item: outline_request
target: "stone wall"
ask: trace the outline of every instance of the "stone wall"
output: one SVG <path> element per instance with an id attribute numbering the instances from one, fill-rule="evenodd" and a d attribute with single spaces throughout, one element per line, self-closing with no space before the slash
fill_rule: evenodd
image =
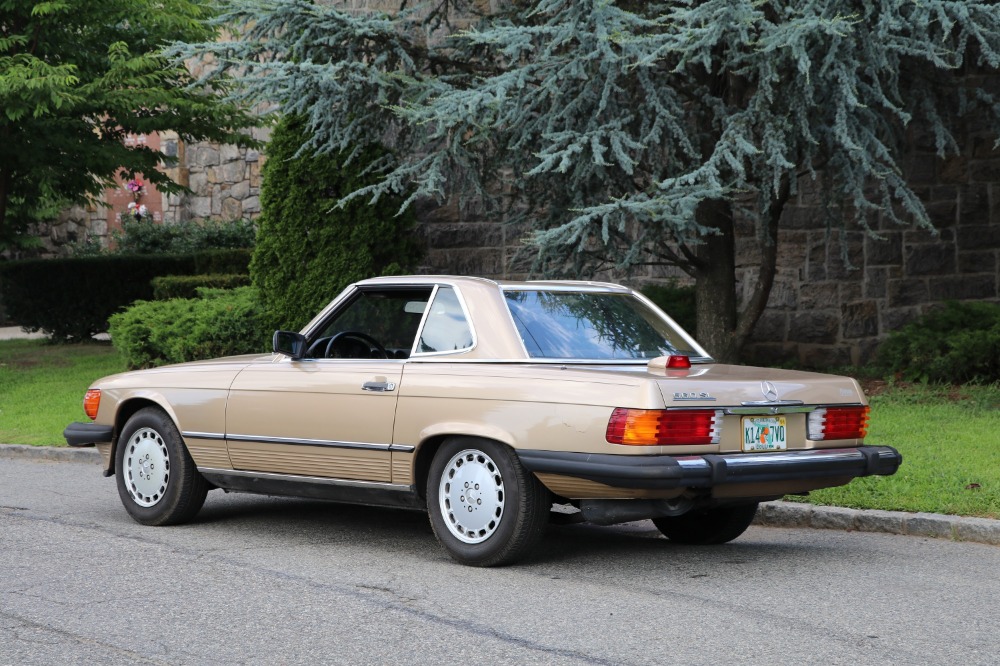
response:
<path id="1" fill-rule="evenodd" d="M 174 180 L 188 187 L 191 192 L 168 196 L 164 216 L 165 224 L 204 219 L 227 221 L 256 217 L 260 211 L 260 184 L 263 156 L 260 151 L 227 145 L 220 146 L 208 143 L 197 143 L 186 145 L 172 136 L 166 143 L 165 153 L 178 157 L 178 166 L 168 171 Z M 269 132 L 257 130 L 254 137 L 265 141 Z"/>
<path id="2" fill-rule="evenodd" d="M 147 183 L 147 197 L 157 199 L 155 222 L 169 224 L 198 220 L 229 221 L 255 218 L 260 212 L 260 194 L 261 170 L 265 157 L 259 150 L 203 142 L 186 144 L 169 131 L 155 138 L 167 156 L 177 158 L 177 164 L 165 172 L 175 181 L 191 191 L 163 196 Z M 120 190 L 106 190 L 104 197 L 105 205 L 93 204 L 85 206 L 76 205 L 61 212 L 56 220 L 38 225 L 35 232 L 42 243 L 42 256 L 67 255 L 72 244 L 88 240 L 108 248 L 112 232 L 120 228 L 117 214 L 123 207 Z M 255 130 L 253 137 L 265 142 L 269 136 L 269 130 Z"/>
<path id="3" fill-rule="evenodd" d="M 747 359 L 758 363 L 795 362 L 812 368 L 865 363 L 873 359 L 878 344 L 886 335 L 947 300 L 983 300 L 1000 302 L 1000 152 L 992 149 L 992 138 L 971 136 L 965 155 L 941 163 L 930 147 L 916 147 L 910 159 L 910 180 L 929 212 L 936 229 L 932 231 L 875 221 L 877 238 L 848 223 L 847 230 L 826 230 L 826 213 L 814 193 L 803 191 L 787 207 L 781 221 L 777 274 L 767 307 L 756 328 Z M 522 234 L 474 212 L 462 215 L 452 206 L 420 214 L 428 251 L 424 272 L 468 274 L 515 279 L 525 277 L 525 262 L 514 262 Z M 748 297 L 756 278 L 758 253 L 751 229 L 741 228 L 737 246 L 737 274 L 741 296 Z M 630 276 L 601 276 L 637 285 L 674 280 L 682 274 L 662 269 L 648 269 Z"/>

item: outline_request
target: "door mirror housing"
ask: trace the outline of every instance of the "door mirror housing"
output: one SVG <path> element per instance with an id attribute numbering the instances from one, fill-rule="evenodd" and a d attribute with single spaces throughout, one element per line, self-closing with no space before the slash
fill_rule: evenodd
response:
<path id="1" fill-rule="evenodd" d="M 306 341 L 305 336 L 297 332 L 283 331 L 278 330 L 273 334 L 273 348 L 275 353 L 281 354 L 289 357 L 293 360 L 297 360 L 301 359 L 305 356 L 306 346 Z"/>

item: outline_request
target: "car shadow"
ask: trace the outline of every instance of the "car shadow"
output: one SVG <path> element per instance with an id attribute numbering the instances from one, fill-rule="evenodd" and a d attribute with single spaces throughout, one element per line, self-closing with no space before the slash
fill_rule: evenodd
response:
<path id="1" fill-rule="evenodd" d="M 306 543 L 319 546 L 345 546 L 436 560 L 449 559 L 434 537 L 426 513 L 419 511 L 346 504 L 329 501 L 232 493 L 215 498 L 214 493 L 191 525 L 209 527 L 239 541 L 244 548 L 281 546 Z M 799 562 L 804 566 L 814 566 L 826 559 L 841 559 L 850 554 L 848 548 L 828 544 L 816 545 L 801 541 L 787 542 L 775 539 L 775 528 L 752 528 L 736 541 L 716 546 L 693 546 L 674 543 L 659 535 L 650 521 L 611 526 L 598 526 L 585 523 L 569 525 L 550 525 L 544 538 L 531 556 L 518 567 L 533 567 L 572 564 L 576 572 L 605 570 L 610 560 L 618 567 L 630 566 L 635 571 L 662 571 L 665 566 L 697 578 L 717 568 L 758 568 L 781 558 L 787 565 Z"/>

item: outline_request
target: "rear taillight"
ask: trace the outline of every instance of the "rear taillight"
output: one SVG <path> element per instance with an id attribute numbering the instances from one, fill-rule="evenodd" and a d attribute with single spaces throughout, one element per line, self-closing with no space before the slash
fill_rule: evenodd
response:
<path id="1" fill-rule="evenodd" d="M 92 420 L 96 419 L 101 398 L 101 391 L 98 389 L 91 389 L 86 392 L 83 403 L 85 413 Z"/>
<path id="2" fill-rule="evenodd" d="M 693 445 L 718 444 L 720 437 L 723 411 L 706 409 L 678 410 L 647 410 L 616 408 L 612 414 L 607 427 L 606 438 L 609 443 L 632 445 Z"/>
<path id="3" fill-rule="evenodd" d="M 868 406 L 850 406 L 846 407 L 832 407 L 818 408 L 808 414 L 808 439 L 815 440 L 863 439 L 867 434 L 870 410 Z"/>

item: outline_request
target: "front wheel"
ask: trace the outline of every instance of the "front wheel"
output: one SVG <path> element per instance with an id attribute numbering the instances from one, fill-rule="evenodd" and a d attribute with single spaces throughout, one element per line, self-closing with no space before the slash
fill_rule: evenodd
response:
<path id="1" fill-rule="evenodd" d="M 722 544 L 735 539 L 745 532 L 751 524 L 756 514 L 758 503 L 718 507 L 691 511 L 682 515 L 654 518 L 653 523 L 663 535 L 672 541 L 685 544 L 702 545 Z"/>
<path id="2" fill-rule="evenodd" d="M 138 411 L 127 421 L 118 442 L 116 454 L 116 478 L 119 495 L 126 510 L 135 521 L 147 525 L 171 525 L 189 521 L 199 511 L 205 500 L 209 484 L 198 472 L 182 441 L 180 434 L 169 416 L 159 408 L 149 407 Z"/>
<path id="3" fill-rule="evenodd" d="M 546 528 L 551 501 L 548 491 L 535 476 L 523 468 L 512 449 L 496 442 L 455 436 L 445 441 L 435 455 L 431 465 L 426 492 L 431 525 L 438 540 L 455 560 L 471 566 L 493 566 L 509 564 L 521 559 L 540 541 Z"/>

